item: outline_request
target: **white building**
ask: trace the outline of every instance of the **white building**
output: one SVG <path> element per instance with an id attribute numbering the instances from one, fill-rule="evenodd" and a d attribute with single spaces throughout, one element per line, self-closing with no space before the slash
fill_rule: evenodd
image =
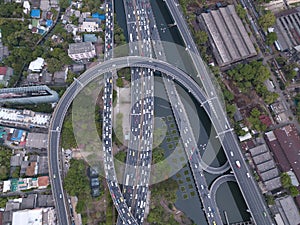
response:
<path id="1" fill-rule="evenodd" d="M 96 56 L 95 46 L 90 42 L 84 42 L 82 43 L 75 43 L 69 44 L 68 54 L 71 59 L 76 60 L 88 59 L 92 58 Z"/>
<path id="2" fill-rule="evenodd" d="M 99 26 L 100 25 L 95 22 L 90 22 L 84 21 L 80 26 L 79 31 L 82 32 L 96 32 L 100 31 Z"/>
<path id="3" fill-rule="evenodd" d="M 53 208 L 37 208 L 35 209 L 29 210 L 29 209 L 13 212 L 12 219 L 12 225 L 21 225 L 19 224 L 26 225 L 45 225 L 43 224 L 51 225 L 55 225 L 55 212 Z"/>
<path id="4" fill-rule="evenodd" d="M 30 70 L 34 72 L 41 72 L 42 68 L 43 70 L 44 64 L 44 59 L 39 57 L 37 59 L 31 62 L 29 66 L 29 70 Z"/>
<path id="5" fill-rule="evenodd" d="M 265 9 L 268 10 L 269 10 L 273 12 L 277 12 L 282 10 L 287 8 L 286 7 L 286 6 L 283 0 L 272 0 L 274 1 L 270 1 L 269 3 L 264 4 Z"/>
<path id="6" fill-rule="evenodd" d="M 29 1 L 24 1 L 23 4 L 23 11 L 26 15 L 27 14 L 30 12 L 30 5 Z"/>

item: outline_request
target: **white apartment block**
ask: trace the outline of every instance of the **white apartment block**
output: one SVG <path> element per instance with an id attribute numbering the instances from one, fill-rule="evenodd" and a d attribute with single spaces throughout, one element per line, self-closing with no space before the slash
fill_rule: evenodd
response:
<path id="1" fill-rule="evenodd" d="M 90 42 L 83 42 L 81 43 L 75 43 L 69 44 L 68 54 L 71 59 L 75 60 L 75 61 L 84 59 L 88 59 L 92 58 L 96 56 L 95 46 Z"/>
<path id="2" fill-rule="evenodd" d="M 99 24 L 98 24 L 95 22 L 89 22 L 85 21 L 80 25 L 79 30 L 81 32 L 96 32 L 100 31 Z"/>

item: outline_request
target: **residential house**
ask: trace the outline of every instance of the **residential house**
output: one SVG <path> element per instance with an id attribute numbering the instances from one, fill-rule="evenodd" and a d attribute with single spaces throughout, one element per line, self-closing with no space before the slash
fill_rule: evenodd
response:
<path id="1" fill-rule="evenodd" d="M 24 1 L 23 4 L 23 11 L 26 15 L 27 14 L 29 13 L 31 8 L 30 5 L 29 1 Z"/>
<path id="2" fill-rule="evenodd" d="M 13 69 L 10 67 L 0 67 L 0 84 L 5 85 L 3 86 L 7 86 L 8 84 L 8 82 L 13 74 Z"/>
<path id="3" fill-rule="evenodd" d="M 7 57 L 9 54 L 8 47 L 3 45 L 2 41 L 1 43 L 1 37 L 0 40 L 0 62 L 4 60 L 3 59 Z M 1 36 L 1 29 L 0 31 L 0 38 Z"/>
<path id="4" fill-rule="evenodd" d="M 55 84 L 65 84 L 67 78 L 68 68 L 67 68 L 63 71 L 59 71 L 55 72 L 53 76 L 53 80 Z"/>
<path id="5" fill-rule="evenodd" d="M 44 64 L 44 59 L 39 57 L 37 59 L 31 62 L 29 66 L 29 70 L 33 72 L 41 72 L 42 68 L 43 70 Z"/>

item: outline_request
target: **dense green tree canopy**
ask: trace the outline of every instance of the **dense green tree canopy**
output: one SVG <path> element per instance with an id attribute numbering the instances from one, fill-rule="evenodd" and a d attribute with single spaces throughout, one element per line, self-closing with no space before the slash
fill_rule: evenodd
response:
<path id="1" fill-rule="evenodd" d="M 261 27 L 266 31 L 269 27 L 271 27 L 275 24 L 276 20 L 275 14 L 270 11 L 267 11 L 264 15 L 259 18 L 258 22 Z"/>

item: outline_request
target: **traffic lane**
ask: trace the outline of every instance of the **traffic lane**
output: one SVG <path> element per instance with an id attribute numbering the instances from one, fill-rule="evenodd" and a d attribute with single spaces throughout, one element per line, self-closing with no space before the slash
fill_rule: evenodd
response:
<path id="1" fill-rule="evenodd" d="M 248 167 L 247 166 L 238 148 L 232 148 L 236 146 L 236 142 L 234 138 L 232 133 L 228 133 L 226 140 L 228 140 L 229 141 L 224 144 L 227 144 L 231 146 L 232 150 L 236 156 L 238 157 L 233 160 L 230 161 L 232 161 L 232 165 L 235 164 L 235 159 L 240 161 L 241 165 L 241 168 L 237 169 L 234 170 L 238 182 L 242 188 L 241 187 L 242 194 L 244 191 L 244 197 L 247 201 L 246 202 L 253 215 L 254 215 L 257 219 L 258 217 L 260 222 L 264 221 L 264 223 L 269 224 L 266 222 L 272 222 L 267 218 L 269 217 L 264 217 L 262 212 L 266 211 L 265 205 L 262 201 L 262 199 L 257 197 L 258 193 L 259 195 L 256 184 L 253 179 L 250 179 L 246 177 L 246 173 L 250 171 L 246 169 Z"/>

